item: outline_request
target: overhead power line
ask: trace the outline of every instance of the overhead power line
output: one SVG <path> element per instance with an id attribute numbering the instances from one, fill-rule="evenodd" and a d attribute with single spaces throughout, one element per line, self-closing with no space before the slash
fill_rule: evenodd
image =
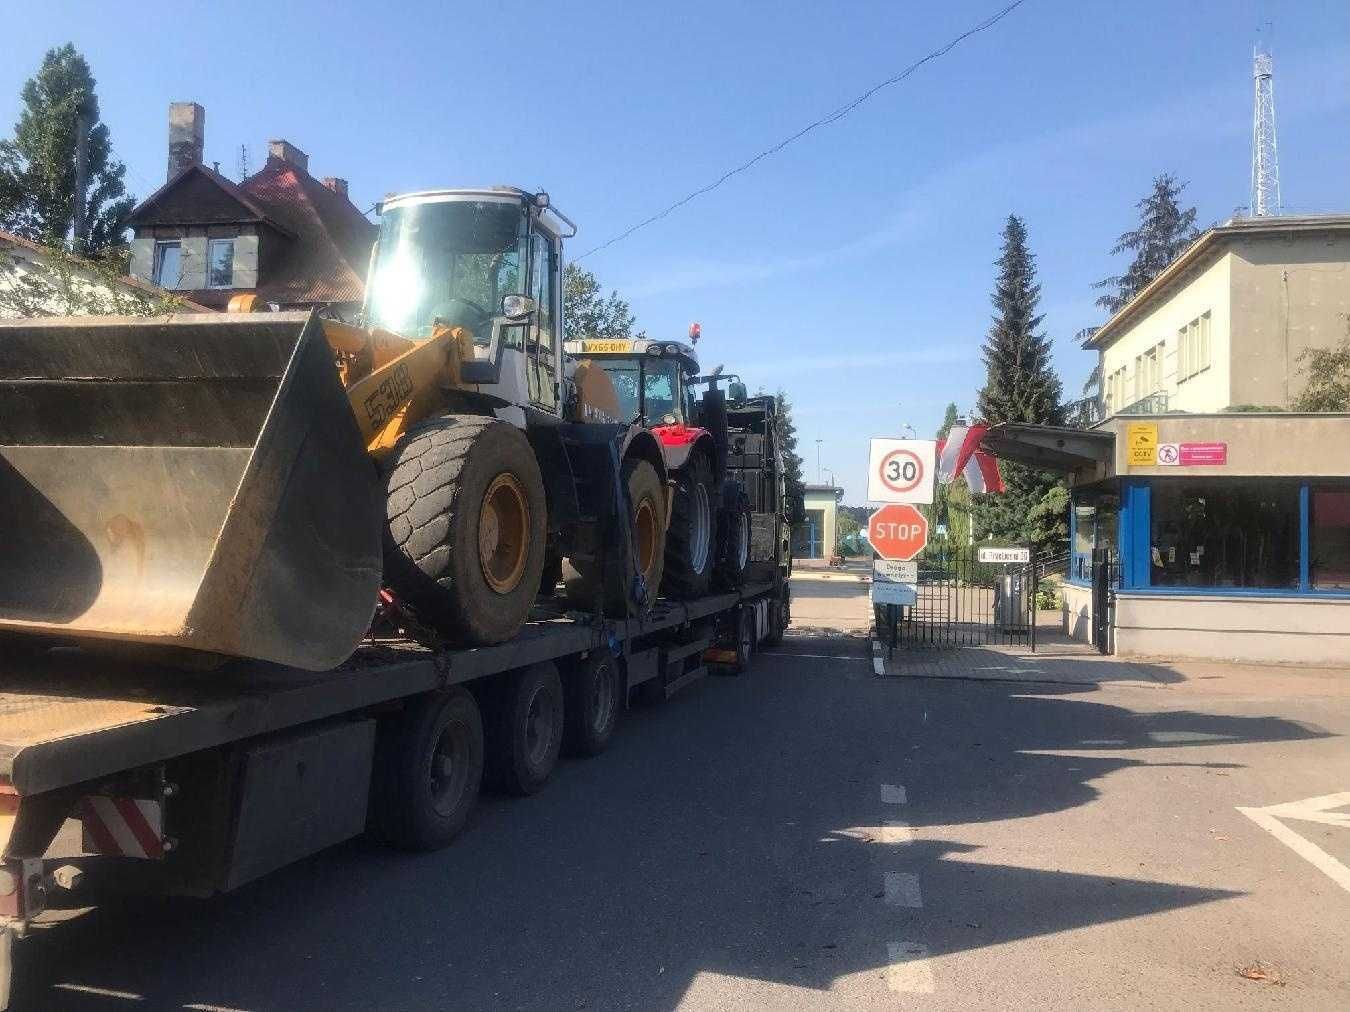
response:
<path id="1" fill-rule="evenodd" d="M 850 101 L 724 173 L 713 181 L 695 190 L 663 209 L 575 258 L 580 260 L 620 242 L 641 229 L 658 221 L 699 197 L 716 189 L 733 177 L 746 171 L 762 160 L 782 150 L 818 128 L 831 124 L 843 118 L 879 92 L 903 81 L 924 65 L 943 56 L 966 40 L 991 28 L 1023 4 L 1026 0 L 1015 0 L 996 13 L 953 38 L 941 47 L 929 53 L 886 80 L 880 82 Z"/>

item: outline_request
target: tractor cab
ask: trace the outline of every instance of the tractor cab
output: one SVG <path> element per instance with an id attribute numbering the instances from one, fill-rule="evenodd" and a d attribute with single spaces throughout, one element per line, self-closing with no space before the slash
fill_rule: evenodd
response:
<path id="1" fill-rule="evenodd" d="M 700 370 L 694 346 L 680 342 L 639 339 L 588 339 L 568 341 L 564 350 L 573 358 L 594 363 L 609 376 L 618 399 L 620 416 L 625 423 L 640 419 L 653 428 L 691 427 L 698 416 L 698 406 L 694 399 L 692 382 Z"/>

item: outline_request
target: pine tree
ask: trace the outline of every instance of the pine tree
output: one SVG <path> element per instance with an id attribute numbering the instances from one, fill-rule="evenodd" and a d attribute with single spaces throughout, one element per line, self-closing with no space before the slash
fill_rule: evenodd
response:
<path id="1" fill-rule="evenodd" d="M 0 141 L 0 227 L 53 247 L 66 244 L 79 253 L 97 253 L 124 245 L 124 221 L 135 201 L 124 193 L 124 164 L 112 158 L 109 130 L 100 120 L 94 79 L 86 60 L 69 44 L 47 52 L 38 73 L 26 82 L 21 92 L 23 107 L 12 140 Z M 84 227 L 81 235 L 72 235 L 76 182 L 76 150 L 81 116 L 89 122 Z"/>
<path id="2" fill-rule="evenodd" d="M 777 410 L 780 444 L 784 459 L 784 470 L 787 496 L 789 500 L 804 495 L 803 460 L 795 451 L 798 443 L 795 424 L 792 415 L 792 406 L 783 391 L 779 390 L 775 396 Z"/>
<path id="3" fill-rule="evenodd" d="M 950 402 L 946 408 L 943 421 L 936 434 L 936 439 L 941 440 L 945 440 L 950 432 L 951 428 L 956 424 L 959 419 L 959 412 L 956 403 Z"/>
<path id="4" fill-rule="evenodd" d="M 1029 249 L 1024 221 L 1011 214 L 1003 231 L 1002 253 L 997 262 L 999 270 L 992 299 L 995 313 L 984 347 L 987 380 L 976 401 L 981 421 L 992 425 L 1005 422 L 1050 425 L 1063 425 L 1062 384 L 1050 360 L 1050 341 L 1039 330 L 1043 318 L 1037 311 L 1041 289 L 1035 278 L 1035 259 Z M 1055 475 L 1012 462 L 999 463 L 1006 488 L 1005 493 L 972 495 L 976 537 L 1021 541 L 1031 540 L 1035 533 L 1028 519 L 1030 512 L 1060 480 Z"/>
<path id="5" fill-rule="evenodd" d="M 1094 286 L 1108 292 L 1097 299 L 1097 304 L 1111 313 L 1117 312 L 1156 277 L 1200 235 L 1195 227 L 1196 207 L 1181 210 L 1178 201 L 1187 184 L 1178 182 L 1174 174 L 1164 173 L 1154 179 L 1152 192 L 1136 204 L 1140 214 L 1139 227 L 1121 234 L 1110 253 L 1115 256 L 1128 251 L 1134 254 L 1133 260 L 1123 275 L 1105 278 Z"/>
<path id="6" fill-rule="evenodd" d="M 1041 288 L 1035 279 L 1035 260 L 1027 245 L 1025 222 L 1011 214 L 1004 228 L 1002 252 L 997 262 L 999 273 L 992 298 L 995 314 L 982 352 L 987 371 L 986 382 L 977 399 L 977 412 L 987 424 L 1006 422 L 1058 425 L 1063 423 L 1062 385 L 1050 362 L 1051 346 L 1045 335 L 1037 332 L 1044 317 L 1037 312 Z"/>

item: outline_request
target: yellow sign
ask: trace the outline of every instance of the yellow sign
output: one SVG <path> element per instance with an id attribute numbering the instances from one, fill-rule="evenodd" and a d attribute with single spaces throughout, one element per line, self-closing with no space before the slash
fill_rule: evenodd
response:
<path id="1" fill-rule="evenodd" d="M 583 340 L 583 353 L 600 354 L 627 353 L 632 351 L 632 342 L 628 340 L 616 339 L 608 340 Z"/>
<path id="2" fill-rule="evenodd" d="M 1154 466 L 1157 460 L 1158 428 L 1157 423 L 1130 423 L 1127 427 L 1126 437 L 1127 451 L 1127 462 L 1129 466 Z"/>

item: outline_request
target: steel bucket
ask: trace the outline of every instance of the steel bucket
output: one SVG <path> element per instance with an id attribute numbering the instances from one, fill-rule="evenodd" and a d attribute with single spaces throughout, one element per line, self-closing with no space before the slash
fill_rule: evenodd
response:
<path id="1" fill-rule="evenodd" d="M 367 629 L 379 587 L 382 503 L 374 466 L 365 450 L 318 319 L 309 313 L 39 319 L 0 323 L 0 630 L 100 639 L 272 661 L 318 671 L 347 659 Z"/>

